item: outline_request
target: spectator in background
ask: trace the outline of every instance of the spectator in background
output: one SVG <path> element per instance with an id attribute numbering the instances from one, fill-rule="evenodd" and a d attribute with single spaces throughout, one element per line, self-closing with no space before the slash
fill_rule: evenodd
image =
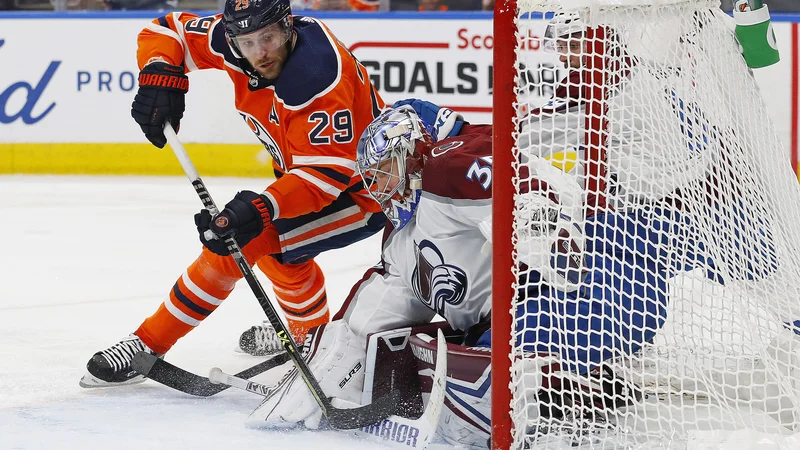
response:
<path id="1" fill-rule="evenodd" d="M 291 6 L 293 11 L 321 10 L 322 11 L 377 11 L 379 6 L 380 0 L 292 0 Z"/>
<path id="2" fill-rule="evenodd" d="M 495 4 L 495 0 L 482 0 L 482 10 L 487 11 L 493 11 L 494 9 Z"/>
<path id="3" fill-rule="evenodd" d="M 316 0 L 291 0 L 291 8 L 293 12 L 305 11 L 313 9 L 313 5 Z"/>
<path id="4" fill-rule="evenodd" d="M 168 11 L 172 11 L 176 9 L 178 5 L 178 0 L 103 0 L 103 4 L 107 10 L 147 10 Z"/>
<path id="5" fill-rule="evenodd" d="M 448 6 L 444 4 L 444 0 L 418 0 L 418 11 L 448 11 Z"/>

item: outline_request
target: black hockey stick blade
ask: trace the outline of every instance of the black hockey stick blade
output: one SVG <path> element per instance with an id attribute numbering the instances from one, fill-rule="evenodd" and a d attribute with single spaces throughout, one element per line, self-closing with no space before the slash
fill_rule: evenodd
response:
<path id="1" fill-rule="evenodd" d="M 132 363 L 134 370 L 148 378 L 174 389 L 194 396 L 207 397 L 212 396 L 227 389 L 227 385 L 211 383 L 208 378 L 191 373 L 159 358 L 147 352 L 138 352 L 134 357 Z M 236 376 L 245 379 L 253 377 L 289 361 L 289 356 L 284 352 L 236 374 Z"/>
<path id="2" fill-rule="evenodd" d="M 400 402 L 401 398 L 399 391 L 393 389 L 389 394 L 374 400 L 371 404 L 351 409 L 339 408 L 335 408 L 328 402 L 329 408 L 326 415 L 329 424 L 333 429 L 346 430 L 357 429 L 372 425 L 392 415 Z"/>

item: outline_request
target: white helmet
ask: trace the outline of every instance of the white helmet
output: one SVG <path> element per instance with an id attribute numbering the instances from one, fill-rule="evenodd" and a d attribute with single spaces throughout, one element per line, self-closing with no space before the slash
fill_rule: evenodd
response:
<path id="1" fill-rule="evenodd" d="M 544 50 L 550 52 L 556 52 L 556 44 L 557 40 L 567 38 L 579 33 L 582 34 L 586 32 L 586 25 L 581 19 L 579 14 L 575 12 L 563 13 L 564 12 L 555 14 L 548 24 L 545 32 L 543 41 L 544 45 Z"/>
<path id="2" fill-rule="evenodd" d="M 421 194 L 421 184 L 423 157 L 433 143 L 430 127 L 421 120 L 411 106 L 405 105 L 386 110 L 369 124 L 359 139 L 356 159 L 357 169 L 369 193 L 381 206 L 386 215 L 398 230 L 406 225 L 412 218 Z M 387 165 L 384 161 L 392 161 L 391 165 Z"/>

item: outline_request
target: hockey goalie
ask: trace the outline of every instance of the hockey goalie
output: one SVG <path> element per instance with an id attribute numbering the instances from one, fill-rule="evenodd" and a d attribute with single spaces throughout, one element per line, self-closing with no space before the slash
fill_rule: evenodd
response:
<path id="1" fill-rule="evenodd" d="M 305 355 L 323 390 L 341 404 L 358 406 L 389 386 L 403 386 L 407 392 L 398 415 L 418 415 L 421 405 L 416 392 L 430 386 L 430 378 L 416 373 L 417 365 L 430 365 L 436 327 L 445 328 L 450 344 L 448 354 L 448 391 L 438 430 L 440 437 L 451 444 L 485 447 L 489 439 L 490 347 L 491 263 L 486 244 L 491 241 L 491 126 L 463 124 L 453 112 L 419 101 L 390 108 L 368 126 L 359 143 L 357 165 L 366 185 L 392 222 L 393 228 L 384 241 L 382 263 L 366 272 L 332 322 L 309 333 Z M 527 356 L 516 362 L 525 374 L 531 414 L 572 420 L 601 420 L 607 410 L 630 405 L 640 398 L 636 387 L 615 376 L 602 362 L 635 351 L 655 334 L 663 322 L 667 297 L 666 270 L 652 270 L 658 263 L 660 247 L 643 229 L 653 226 L 647 217 L 604 212 L 583 218 L 584 192 L 572 177 L 551 166 L 546 160 L 534 159 L 529 163 L 530 181 L 520 187 L 518 227 L 526 230 L 523 236 L 523 272 L 528 287 L 520 295 L 520 329 L 532 330 L 519 338 Z M 276 428 L 301 426 L 317 429 L 323 416 L 312 395 L 293 368 L 248 419 L 250 426 Z M 421 106 L 429 106 L 450 125 L 443 130 L 420 119 Z M 622 253 L 629 255 L 624 265 L 610 263 Z M 447 322 L 427 325 L 439 313 Z M 588 247 L 594 255 L 590 262 L 584 258 Z M 628 235 L 617 233 L 619 229 L 634 231 Z"/>
<path id="2" fill-rule="evenodd" d="M 674 177 L 665 170 L 637 174 L 624 170 L 632 160 L 647 169 L 666 151 L 654 144 L 647 129 L 612 134 L 624 141 L 609 143 L 613 210 L 587 194 L 573 176 L 551 166 L 542 156 L 555 148 L 541 128 L 580 130 L 581 116 L 560 116 L 583 109 L 582 99 L 568 88 L 582 79 L 582 37 L 587 27 L 573 16 L 556 17 L 547 32 L 570 70 L 564 88 L 556 91 L 557 108 L 535 110 L 523 131 L 530 141 L 520 143 L 525 158 L 515 213 L 522 290 L 518 293 L 516 346 L 525 351 L 513 364 L 515 372 L 523 374 L 521 386 L 529 424 L 562 423 L 585 429 L 612 420 L 616 410 L 636 409 L 643 400 L 638 387 L 617 374 L 605 363 L 632 355 L 653 340 L 666 321 L 670 302 L 668 283 L 678 273 L 702 266 L 708 279 L 721 285 L 736 281 L 757 283 L 779 271 L 770 223 L 745 218 L 750 207 L 741 198 L 721 196 L 720 181 L 742 185 L 741 174 L 730 172 L 730 156 L 739 149 L 723 147 L 720 137 L 731 132 L 712 122 L 699 105 L 685 100 L 682 91 L 670 88 L 671 74 L 658 71 L 666 126 L 693 135 L 693 146 L 678 145 L 669 151 L 688 153 Z M 428 375 L 436 327 L 446 327 L 449 340 L 447 394 L 438 433 L 448 443 L 484 448 L 490 435 L 489 408 L 491 368 L 489 362 L 490 268 L 492 159 L 490 126 L 464 124 L 454 112 L 418 100 L 402 102 L 378 117 L 363 134 L 358 147 L 358 171 L 394 226 L 385 239 L 381 264 L 370 270 L 356 286 L 333 323 L 310 334 L 308 358 L 326 393 L 350 405 L 364 404 L 389 386 L 403 386 L 407 393 L 400 414 L 418 415 L 421 400 L 413 394 L 430 386 Z M 710 374 L 696 390 L 713 391 L 728 402 L 746 402 L 766 412 L 788 430 L 794 429 L 796 394 L 770 377 L 761 361 L 748 372 Z M 320 426 L 322 413 L 293 370 L 250 417 L 251 425 L 266 427 Z M 635 95 L 653 68 L 623 56 L 611 105 L 612 128 L 626 123 L 620 109 L 628 95 Z M 725 243 L 712 242 L 727 251 L 711 259 L 708 236 L 700 236 L 684 205 L 693 199 L 684 186 L 701 187 L 699 207 L 715 220 L 704 225 L 729 238 Z M 797 367 L 798 342 L 790 322 L 797 318 L 796 308 L 787 308 L 782 319 L 788 325 L 766 349 L 785 368 Z M 732 222 L 719 219 L 721 205 L 734 211 Z M 734 247 L 745 250 L 742 261 L 727 260 Z M 575 127 L 552 127 L 552 121 L 575 119 Z M 743 229 L 753 240 L 746 248 L 739 241 Z M 438 314 L 447 324 L 425 325 Z M 622 41 L 616 50 L 625 55 Z"/>

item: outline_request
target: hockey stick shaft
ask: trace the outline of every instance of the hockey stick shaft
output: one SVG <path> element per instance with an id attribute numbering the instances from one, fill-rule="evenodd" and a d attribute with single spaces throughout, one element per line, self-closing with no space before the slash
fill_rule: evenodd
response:
<path id="1" fill-rule="evenodd" d="M 206 397 L 215 395 L 225 390 L 231 386 L 212 383 L 208 378 L 194 374 L 174 365 L 147 352 L 139 352 L 134 357 L 132 365 L 137 372 L 154 381 L 171 388 L 193 396 Z M 239 372 L 236 376 L 243 379 L 251 378 L 289 361 L 289 357 L 284 351 L 269 359 Z"/>
<path id="2" fill-rule="evenodd" d="M 222 371 L 220 368 L 215 367 L 210 370 L 208 378 L 210 382 L 218 384 L 225 385 L 249 392 L 257 394 L 261 396 L 267 396 L 270 388 L 265 385 L 247 380 L 234 375 L 230 375 Z"/>
<path id="3" fill-rule="evenodd" d="M 331 425 L 336 428 L 358 428 L 373 422 L 376 416 L 386 417 L 391 413 L 398 397 L 397 393 L 389 397 L 375 401 L 372 405 L 368 405 L 357 410 L 341 410 L 333 407 L 303 358 L 291 334 L 286 328 L 252 270 L 251 266 L 245 258 L 237 242 L 232 236 L 227 236 L 224 241 L 230 253 L 281 341 L 284 348 Z M 220 213 L 182 144 L 178 138 L 171 124 L 167 123 L 164 128 L 165 137 L 204 206 L 213 216 Z"/>

